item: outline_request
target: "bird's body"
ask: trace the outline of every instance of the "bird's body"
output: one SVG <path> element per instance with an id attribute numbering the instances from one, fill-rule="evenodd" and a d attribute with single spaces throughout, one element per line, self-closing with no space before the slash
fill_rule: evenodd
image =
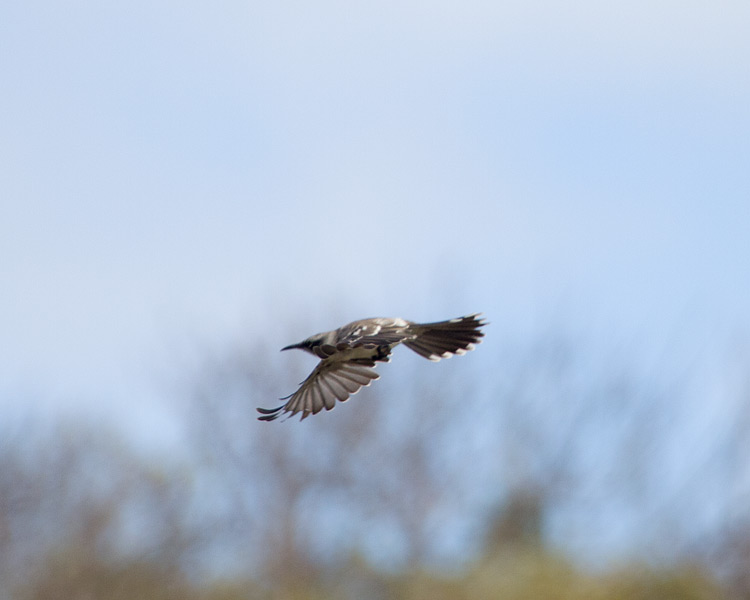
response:
<path id="1" fill-rule="evenodd" d="M 349 396 L 379 377 L 374 370 L 376 362 L 389 362 L 389 356 L 396 345 L 403 343 L 415 352 L 430 360 L 435 361 L 471 350 L 484 334 L 479 329 L 486 324 L 476 314 L 441 322 L 421 324 L 398 318 L 374 318 L 355 321 L 335 330 L 314 335 L 299 343 L 288 346 L 281 350 L 299 348 L 319 357 L 321 361 L 296 392 L 284 399 L 289 401 L 275 409 L 258 409 L 262 414 L 259 420 L 272 421 L 284 413 L 302 413 L 302 419 L 323 409 L 331 410 L 337 401 L 346 401 Z"/>

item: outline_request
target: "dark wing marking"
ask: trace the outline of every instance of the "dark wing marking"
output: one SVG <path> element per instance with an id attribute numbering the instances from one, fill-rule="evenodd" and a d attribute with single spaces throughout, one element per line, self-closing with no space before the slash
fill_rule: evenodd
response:
<path id="1" fill-rule="evenodd" d="M 301 412 L 303 420 L 311 414 L 316 414 L 324 408 L 330 411 L 335 405 L 337 400 L 342 402 L 347 400 L 350 396 L 380 377 L 374 370 L 375 362 L 367 359 L 358 359 L 351 361 L 321 361 L 296 392 L 283 399 L 288 401 L 283 405 L 274 409 L 257 408 L 262 415 L 258 420 L 269 421 L 274 420 L 283 414 L 288 413 L 292 416 Z"/>
<path id="2" fill-rule="evenodd" d="M 349 347 L 374 347 L 387 345 L 391 346 L 415 337 L 414 334 L 408 331 L 408 326 L 400 325 L 395 325 L 387 321 L 378 323 L 377 320 L 366 320 L 352 323 L 339 331 L 339 345 L 345 345 Z"/>

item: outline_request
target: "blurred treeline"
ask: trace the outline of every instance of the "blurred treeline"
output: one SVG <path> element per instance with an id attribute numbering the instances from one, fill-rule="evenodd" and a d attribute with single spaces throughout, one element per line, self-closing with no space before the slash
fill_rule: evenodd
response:
<path id="1" fill-rule="evenodd" d="M 588 360 L 563 340 L 551 336 L 522 348 L 508 348 L 481 360 L 454 359 L 436 366 L 426 361 L 402 359 L 379 369 L 386 377 L 332 412 L 301 422 L 258 423 L 256 411 L 305 376 L 312 363 L 300 357 L 283 361 L 271 346 L 237 346 L 213 353 L 193 364 L 172 408 L 184 427 L 180 444 L 157 450 L 140 447 L 113 425 L 77 417 L 42 420 L 37 414 L 0 426 L 0 600 L 83 599 L 388 599 L 392 598 L 455 599 L 681 599 L 750 598 L 750 502 L 737 482 L 750 476 L 748 386 L 731 387 L 737 398 L 722 430 L 689 426 L 703 399 L 692 399 L 689 377 L 671 382 L 612 360 Z"/>

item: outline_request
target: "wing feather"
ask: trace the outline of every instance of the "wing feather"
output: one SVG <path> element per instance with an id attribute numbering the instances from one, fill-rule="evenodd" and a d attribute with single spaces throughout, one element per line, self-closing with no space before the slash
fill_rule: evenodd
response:
<path id="1" fill-rule="evenodd" d="M 347 400 L 350 394 L 349 393 L 330 373 L 326 373 L 319 376 L 319 384 L 326 387 L 339 401 L 343 401 Z"/>
<path id="2" fill-rule="evenodd" d="M 374 370 L 375 362 L 368 359 L 356 359 L 356 361 L 347 362 L 322 360 L 296 392 L 285 398 L 286 403 L 274 409 L 257 409 L 261 414 L 260 420 L 271 421 L 286 413 L 291 417 L 302 412 L 302 419 L 312 414 L 316 414 L 324 408 L 330 411 L 335 405 L 337 400 L 343 402 L 362 388 L 367 386 L 380 377 Z"/>

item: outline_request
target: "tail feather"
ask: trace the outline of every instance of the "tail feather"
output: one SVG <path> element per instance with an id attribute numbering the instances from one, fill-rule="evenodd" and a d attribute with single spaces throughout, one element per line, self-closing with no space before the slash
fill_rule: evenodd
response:
<path id="1" fill-rule="evenodd" d="M 455 354 L 462 354 L 473 349 L 475 344 L 479 343 L 484 335 L 479 329 L 487 323 L 480 319 L 478 314 L 440 322 L 423 324 L 417 326 L 418 333 L 416 339 L 404 341 L 405 345 L 418 354 L 432 361 L 438 361 L 442 358 L 447 358 Z"/>

